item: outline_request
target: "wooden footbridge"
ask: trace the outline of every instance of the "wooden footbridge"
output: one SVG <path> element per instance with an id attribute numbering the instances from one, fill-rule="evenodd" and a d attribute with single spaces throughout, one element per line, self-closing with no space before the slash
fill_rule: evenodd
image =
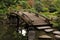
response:
<path id="1" fill-rule="evenodd" d="M 17 24 L 15 25 L 17 28 L 18 31 L 20 25 L 24 25 L 24 28 L 27 29 L 28 36 L 27 34 L 28 37 L 28 40 L 60 40 L 60 36 L 58 35 L 60 35 L 60 31 L 58 31 L 52 28 L 52 24 L 50 24 L 49 20 L 50 22 L 50 20 L 41 15 L 40 15 L 36 13 L 23 12 L 19 12 L 21 11 L 17 12 L 10 13 L 9 17 L 10 23 L 11 24 L 12 23 L 13 24 Z M 11 21 L 12 20 L 14 21 Z"/>

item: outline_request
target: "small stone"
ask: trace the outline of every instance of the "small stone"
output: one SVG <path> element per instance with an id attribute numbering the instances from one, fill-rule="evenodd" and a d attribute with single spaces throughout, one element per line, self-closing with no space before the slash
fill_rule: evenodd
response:
<path id="1" fill-rule="evenodd" d="M 56 38 L 60 38 L 60 35 L 55 35 Z"/>
<path id="2" fill-rule="evenodd" d="M 45 32 L 51 32 L 55 29 L 45 29 Z"/>
<path id="3" fill-rule="evenodd" d="M 60 35 L 60 31 L 55 31 L 52 33 Z"/>
<path id="4" fill-rule="evenodd" d="M 41 35 L 43 36 L 39 36 L 39 38 L 52 38 L 50 36 L 46 35 Z"/>
<path id="5" fill-rule="evenodd" d="M 37 29 L 43 29 L 52 28 L 49 26 L 44 26 L 40 27 L 37 27 Z"/>

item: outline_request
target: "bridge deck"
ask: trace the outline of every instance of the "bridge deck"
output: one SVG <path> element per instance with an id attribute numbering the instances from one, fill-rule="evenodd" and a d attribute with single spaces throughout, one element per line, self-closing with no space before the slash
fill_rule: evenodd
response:
<path id="1" fill-rule="evenodd" d="M 27 23 L 31 23 L 33 25 L 45 25 L 49 23 L 45 22 L 46 19 L 40 16 L 38 18 L 34 13 L 22 12 L 24 13 L 20 12 L 16 14 L 23 18 L 23 21 L 24 19 Z"/>

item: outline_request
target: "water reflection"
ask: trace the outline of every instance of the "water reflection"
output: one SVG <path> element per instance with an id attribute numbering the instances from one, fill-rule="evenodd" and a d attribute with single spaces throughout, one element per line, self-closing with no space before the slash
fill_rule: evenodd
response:
<path id="1" fill-rule="evenodd" d="M 25 36 L 26 36 L 26 30 L 24 29 L 22 29 L 22 35 Z"/>
<path id="2" fill-rule="evenodd" d="M 26 29 L 21 29 L 23 30 L 18 30 L 20 34 L 21 32 L 23 36 L 26 36 L 26 32 L 27 34 Z"/>

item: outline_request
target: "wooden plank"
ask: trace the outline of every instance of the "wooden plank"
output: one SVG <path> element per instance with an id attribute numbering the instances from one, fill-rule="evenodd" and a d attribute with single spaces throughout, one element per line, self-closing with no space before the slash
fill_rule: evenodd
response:
<path id="1" fill-rule="evenodd" d="M 21 16 L 24 14 L 21 12 L 17 13 L 14 14 L 18 14 L 16 15 L 20 16 L 20 18 L 22 18 L 24 22 L 26 22 L 29 26 L 31 24 L 30 21 L 26 16 Z"/>
<path id="2" fill-rule="evenodd" d="M 32 13 L 25 13 L 24 11 L 24 15 L 25 14 L 33 21 L 35 21 L 31 23 L 34 25 L 40 25 L 44 24 L 42 25 L 47 24 L 44 20 L 46 19 L 44 19 L 40 16 L 38 17 L 34 15 L 36 14 Z"/>
<path id="3" fill-rule="evenodd" d="M 34 13 L 22 12 L 24 13 L 20 12 L 17 14 L 21 17 L 28 23 L 30 22 L 32 23 L 30 24 L 37 25 L 42 25 L 49 24 L 45 22 L 45 18 L 44 18 L 40 16 L 39 17 L 35 16 L 35 14 Z M 23 14 L 23 13 L 27 16 L 22 16 Z M 33 22 L 31 22 L 31 21 L 32 21 Z"/>

